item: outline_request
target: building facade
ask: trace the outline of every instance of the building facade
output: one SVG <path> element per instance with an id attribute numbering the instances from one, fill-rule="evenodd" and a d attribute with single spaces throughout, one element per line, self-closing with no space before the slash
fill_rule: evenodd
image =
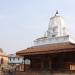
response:
<path id="1" fill-rule="evenodd" d="M 15 54 L 9 54 L 8 57 L 8 63 L 11 67 L 12 65 L 12 69 L 13 68 L 17 71 L 23 71 L 24 67 L 23 63 L 24 65 L 24 58 L 21 56 L 19 56 Z"/>
<path id="2" fill-rule="evenodd" d="M 0 64 L 8 64 L 8 55 L 7 54 L 3 52 L 2 48 L 0 48 Z"/>
<path id="3" fill-rule="evenodd" d="M 19 56 L 15 54 L 10 54 L 9 56 L 8 54 L 9 61 L 7 62 L 11 65 L 14 65 L 23 64 L 23 57 Z"/>

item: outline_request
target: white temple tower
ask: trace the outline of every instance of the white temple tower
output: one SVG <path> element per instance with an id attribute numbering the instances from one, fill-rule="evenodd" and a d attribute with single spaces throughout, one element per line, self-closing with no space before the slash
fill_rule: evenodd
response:
<path id="1" fill-rule="evenodd" d="M 34 46 L 42 45 L 49 44 L 62 43 L 67 42 L 71 42 L 75 43 L 75 40 L 72 38 L 71 37 L 69 34 L 69 33 L 66 26 L 67 26 L 65 22 L 63 17 L 59 15 L 58 11 L 57 10 L 54 16 L 50 18 L 50 20 L 49 24 L 48 29 L 45 36 L 37 39 L 35 40 L 34 41 Z"/>
<path id="2" fill-rule="evenodd" d="M 56 37 L 68 35 L 68 30 L 67 32 L 66 24 L 63 18 L 64 17 L 59 16 L 59 14 L 57 10 L 55 14 L 52 18 L 51 16 L 50 20 L 49 25 L 47 33 L 47 37 Z"/>

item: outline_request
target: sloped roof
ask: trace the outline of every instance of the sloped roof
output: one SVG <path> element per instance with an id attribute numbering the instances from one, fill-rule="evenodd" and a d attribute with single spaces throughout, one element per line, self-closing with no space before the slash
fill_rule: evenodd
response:
<path id="1" fill-rule="evenodd" d="M 30 55 L 41 54 L 52 53 L 63 52 L 68 51 L 72 51 L 72 49 L 75 49 L 75 44 L 74 44 L 68 42 L 66 43 L 53 44 L 50 44 L 38 46 L 29 47 L 29 48 L 19 51 L 15 54 L 23 56 L 26 55 Z"/>
<path id="2" fill-rule="evenodd" d="M 8 57 L 11 58 L 21 58 L 21 56 L 14 54 L 9 54 Z"/>

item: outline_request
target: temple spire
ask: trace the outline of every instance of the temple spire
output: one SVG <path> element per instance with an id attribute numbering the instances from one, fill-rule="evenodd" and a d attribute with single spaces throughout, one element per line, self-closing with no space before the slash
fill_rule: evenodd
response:
<path id="1" fill-rule="evenodd" d="M 66 24 L 63 17 L 59 15 L 59 13 L 57 9 L 56 12 L 54 16 L 50 18 L 49 26 L 47 32 L 47 37 L 58 37 L 68 35 L 68 30 L 67 32 Z"/>

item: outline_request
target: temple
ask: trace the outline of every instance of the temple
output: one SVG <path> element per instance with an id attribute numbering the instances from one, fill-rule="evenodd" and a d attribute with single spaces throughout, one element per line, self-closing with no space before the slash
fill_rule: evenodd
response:
<path id="1" fill-rule="evenodd" d="M 73 71 L 75 71 L 75 58 L 74 60 L 75 56 L 75 41 L 71 36 L 69 33 L 68 29 L 63 17 L 59 15 L 59 13 L 60 12 L 56 11 L 55 15 L 50 18 L 50 21 L 48 26 L 48 30 L 46 32 L 45 36 L 43 37 L 38 38 L 34 40 L 34 46 L 28 48 L 17 52 L 16 54 L 24 57 L 24 71 L 27 72 L 25 71 L 29 72 L 28 71 L 33 73 L 35 72 L 35 74 L 33 75 L 37 75 L 36 73 L 38 73 L 38 75 L 43 75 L 42 73 L 44 73 L 44 75 L 48 75 L 48 74 L 52 73 L 54 75 L 59 75 L 54 73 L 68 73 L 69 73 Z M 59 74 L 61 75 L 63 74 Z M 40 73 L 42 74 L 39 74 Z"/>

